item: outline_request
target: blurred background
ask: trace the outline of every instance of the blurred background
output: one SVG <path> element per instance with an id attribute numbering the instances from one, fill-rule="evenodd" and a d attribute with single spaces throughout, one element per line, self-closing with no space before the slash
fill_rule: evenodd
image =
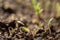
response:
<path id="1" fill-rule="evenodd" d="M 30 17 L 30 16 L 32 17 L 33 15 L 35 15 L 35 12 L 32 4 L 32 0 L 0 0 L 0 13 L 2 18 L 1 19 L 3 19 L 4 17 L 2 16 L 4 14 L 5 17 L 7 17 L 5 18 L 6 20 L 9 19 L 9 17 L 12 17 L 12 14 L 14 16 L 15 15 L 15 19 L 18 16 L 19 19 L 21 19 L 21 18 L 23 19 L 25 15 L 26 16 L 26 15 Z M 51 17 L 56 17 L 57 18 L 57 17 L 60 17 L 60 1 L 59 0 L 37 0 L 37 2 L 40 2 L 41 3 L 41 6 L 40 6 L 43 9 L 43 11 L 40 16 L 42 19 L 47 19 Z M 14 18 L 11 18 L 11 20 L 14 20 Z M 22 17 L 23 14 L 24 16 Z M 10 15 L 8 16 L 8 15 Z M 18 15 L 16 16 L 16 15 Z M 6 15 L 7 15 L 7 16 Z"/>
<path id="2" fill-rule="evenodd" d="M 12 20 L 15 20 L 16 17 L 19 17 L 17 19 L 23 19 L 26 18 L 26 14 L 28 17 L 32 17 L 33 15 L 35 15 L 35 12 L 32 4 L 32 0 L 0 0 L 0 15 L 2 16 L 0 18 L 1 18 L 1 20 L 5 19 L 5 20 L 9 19 L 9 18 Z M 60 17 L 60 1 L 59 0 L 37 0 L 37 2 L 40 2 L 41 3 L 41 6 L 40 6 L 43 9 L 43 11 L 40 16 L 42 19 L 45 19 L 45 20 L 52 17 L 55 17 L 57 18 L 57 17 Z M 10 18 L 10 17 L 13 17 L 13 18 Z M 4 17 L 2 15 L 4 15 Z M 14 15 L 12 16 L 12 15 Z M 5 18 L 5 17 L 7 17 Z M 23 15 L 24 15 L 24 16 Z M 14 16 L 14 17 L 13 16 Z M 25 16 L 25 17 L 24 17 Z M 29 18 L 28 18 L 29 19 Z"/>

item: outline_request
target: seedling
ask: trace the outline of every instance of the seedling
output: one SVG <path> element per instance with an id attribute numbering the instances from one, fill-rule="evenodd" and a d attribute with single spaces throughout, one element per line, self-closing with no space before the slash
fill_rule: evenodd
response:
<path id="1" fill-rule="evenodd" d="M 39 22 L 39 28 L 42 29 L 44 28 L 42 26 L 45 24 L 41 22 Z"/>
<path id="2" fill-rule="evenodd" d="M 50 30 L 50 35 L 51 33 L 50 27 L 52 24 L 52 22 L 54 18 L 50 18 L 52 19 L 49 19 L 48 23 L 47 21 L 48 27 L 49 32 Z"/>
<path id="3" fill-rule="evenodd" d="M 22 30 L 25 32 L 29 33 L 30 31 L 30 29 L 26 27 L 22 27 Z"/>
<path id="4" fill-rule="evenodd" d="M 0 4 L 2 1 L 4 0 L 0 0 Z"/>
<path id="5" fill-rule="evenodd" d="M 34 29 L 32 32 L 33 37 L 36 36 L 36 35 L 38 31 L 39 30 Z"/>
<path id="6" fill-rule="evenodd" d="M 24 23 L 20 21 L 17 21 L 17 23 L 19 23 L 23 25 L 24 25 Z"/>
<path id="7" fill-rule="evenodd" d="M 15 31 L 15 29 L 11 28 L 11 33 L 13 34 Z"/>
<path id="8" fill-rule="evenodd" d="M 45 6 L 48 7 L 49 7 L 50 3 L 50 1 L 48 0 L 46 0 Z"/>
<path id="9" fill-rule="evenodd" d="M 16 20 L 15 24 L 16 22 L 16 28 L 18 28 L 18 24 L 24 25 L 24 23 L 20 21 Z"/>
<path id="10" fill-rule="evenodd" d="M 10 2 L 5 2 L 4 5 L 4 9 L 8 9 L 10 4 L 8 3 Z"/>
<path id="11" fill-rule="evenodd" d="M 58 3 L 56 3 L 55 6 L 57 8 L 55 8 L 57 12 L 56 17 L 60 17 L 60 4 Z"/>
<path id="12" fill-rule="evenodd" d="M 42 2 L 37 2 L 37 0 L 32 0 L 32 4 L 35 11 L 35 13 L 38 17 L 40 20 L 40 15 L 43 11 L 42 6 Z M 35 36 L 38 30 L 34 30 L 32 34 L 34 35 L 32 36 Z M 39 25 L 41 28 L 43 24 L 39 24 Z"/>
<path id="13" fill-rule="evenodd" d="M 18 24 L 20 24 L 24 25 L 25 24 L 20 21 L 17 21 L 16 19 L 15 24 L 16 22 L 16 27 L 15 28 L 11 28 L 11 30 L 9 30 L 11 36 L 10 37 L 14 34 L 12 33 L 16 33 L 15 32 L 18 28 L 19 27 Z M 26 28 L 25 27 L 25 29 L 26 29 Z"/>
<path id="14" fill-rule="evenodd" d="M 38 16 L 42 13 L 43 9 L 42 8 L 42 2 L 38 3 L 37 4 L 37 0 L 32 0 L 33 7 L 35 11 L 37 16 Z"/>
<path id="15" fill-rule="evenodd" d="M 51 25 L 54 18 L 50 18 L 52 19 L 49 19 L 48 23 L 47 23 L 49 27 Z"/>

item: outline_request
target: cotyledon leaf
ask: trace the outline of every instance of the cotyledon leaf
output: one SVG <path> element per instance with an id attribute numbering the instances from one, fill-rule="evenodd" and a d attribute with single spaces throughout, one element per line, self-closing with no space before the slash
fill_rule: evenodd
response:
<path id="1" fill-rule="evenodd" d="M 29 33 L 30 31 L 30 29 L 26 27 L 22 27 L 22 30 Z"/>

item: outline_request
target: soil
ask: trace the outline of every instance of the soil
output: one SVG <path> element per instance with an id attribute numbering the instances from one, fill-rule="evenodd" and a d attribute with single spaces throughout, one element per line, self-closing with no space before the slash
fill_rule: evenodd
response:
<path id="1" fill-rule="evenodd" d="M 21 0 L 20 2 L 19 0 L 1 0 L 1 2 L 0 2 L 0 40 L 60 40 L 60 17 L 56 17 L 55 11 L 52 12 L 51 9 L 48 9 L 48 12 L 47 9 L 44 10 L 43 13 L 40 15 L 40 18 L 38 16 L 36 16 L 35 11 L 34 12 L 33 5 L 32 5 L 30 0 Z M 26 27 L 30 29 L 31 32 L 30 33 L 25 32 L 21 29 L 22 27 Z M 48 20 L 53 17 L 54 19 L 53 19 L 52 24 L 50 26 L 47 25 Z M 21 21 L 23 24 L 20 24 L 18 23 L 18 27 L 16 27 L 16 21 Z M 39 23 L 43 23 L 43 26 L 41 28 L 39 27 Z M 38 30 L 37 33 L 34 35 L 34 30 Z M 14 30 L 11 29 L 13 28 Z M 12 30 L 13 32 L 10 31 Z M 16 30 L 14 31 L 14 30 Z M 43 7 L 44 8 L 44 7 Z M 24 24 L 24 25 L 23 25 Z"/>

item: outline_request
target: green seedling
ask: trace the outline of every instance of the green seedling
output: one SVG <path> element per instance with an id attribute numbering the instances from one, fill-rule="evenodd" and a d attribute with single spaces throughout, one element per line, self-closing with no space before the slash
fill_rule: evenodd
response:
<path id="1" fill-rule="evenodd" d="M 0 0 L 0 4 L 2 1 L 4 0 Z"/>
<path id="2" fill-rule="evenodd" d="M 59 17 L 60 17 L 60 4 L 58 3 L 56 3 L 55 6 L 55 8 L 57 12 L 56 16 Z"/>
<path id="3" fill-rule="evenodd" d="M 19 23 L 23 25 L 24 25 L 24 23 L 20 21 L 17 21 L 17 23 Z"/>
<path id="4" fill-rule="evenodd" d="M 26 27 L 22 27 L 22 30 L 25 32 L 29 33 L 30 31 L 30 29 Z"/>
<path id="5" fill-rule="evenodd" d="M 15 33 L 15 29 L 11 28 L 11 30 L 9 30 L 10 36 L 8 37 L 12 37 L 13 33 Z"/>
<path id="6" fill-rule="evenodd" d="M 42 6 L 42 2 L 37 3 L 37 0 L 32 0 L 33 7 L 35 11 L 37 16 L 39 16 L 42 12 L 43 11 Z"/>
<path id="7" fill-rule="evenodd" d="M 16 28 L 18 28 L 18 24 L 24 25 L 24 23 L 20 21 L 16 21 Z"/>
<path id="8" fill-rule="evenodd" d="M 42 6 L 42 0 L 41 2 L 37 2 L 37 0 L 32 0 L 32 3 L 35 13 L 38 17 L 40 20 L 40 15 L 43 11 Z M 34 35 L 32 36 L 35 36 L 38 30 L 34 30 L 32 34 Z M 41 28 L 43 24 L 41 23 L 39 23 L 40 28 Z"/>
<path id="9" fill-rule="evenodd" d="M 41 22 L 39 24 L 39 28 L 42 29 L 44 28 L 41 26 L 45 25 Z"/>
<path id="10" fill-rule="evenodd" d="M 51 35 L 50 25 L 51 27 L 52 23 L 52 22 L 54 18 L 50 18 L 52 19 L 49 19 L 48 24 L 47 22 L 48 28 L 47 30 L 49 30 Z"/>
<path id="11" fill-rule="evenodd" d="M 15 31 L 16 30 L 12 28 L 11 33 L 13 34 Z"/>
<path id="12" fill-rule="evenodd" d="M 32 32 L 33 37 L 36 36 L 36 35 L 38 31 L 39 30 L 34 29 Z"/>
<path id="13" fill-rule="evenodd" d="M 50 18 L 52 19 L 49 19 L 48 23 L 47 23 L 49 27 L 51 25 L 54 18 Z"/>
<path id="14" fill-rule="evenodd" d="M 50 3 L 50 1 L 48 0 L 46 0 L 45 6 L 48 7 L 49 7 Z"/>
<path id="15" fill-rule="evenodd" d="M 4 9 L 8 9 L 10 5 L 9 2 L 5 2 L 4 5 Z"/>
<path id="16" fill-rule="evenodd" d="M 24 25 L 25 24 L 20 21 L 15 21 L 16 22 L 16 26 L 15 29 L 11 28 L 11 32 L 9 33 L 14 33 L 16 29 L 17 31 L 18 28 L 18 24 L 20 24 Z"/>

